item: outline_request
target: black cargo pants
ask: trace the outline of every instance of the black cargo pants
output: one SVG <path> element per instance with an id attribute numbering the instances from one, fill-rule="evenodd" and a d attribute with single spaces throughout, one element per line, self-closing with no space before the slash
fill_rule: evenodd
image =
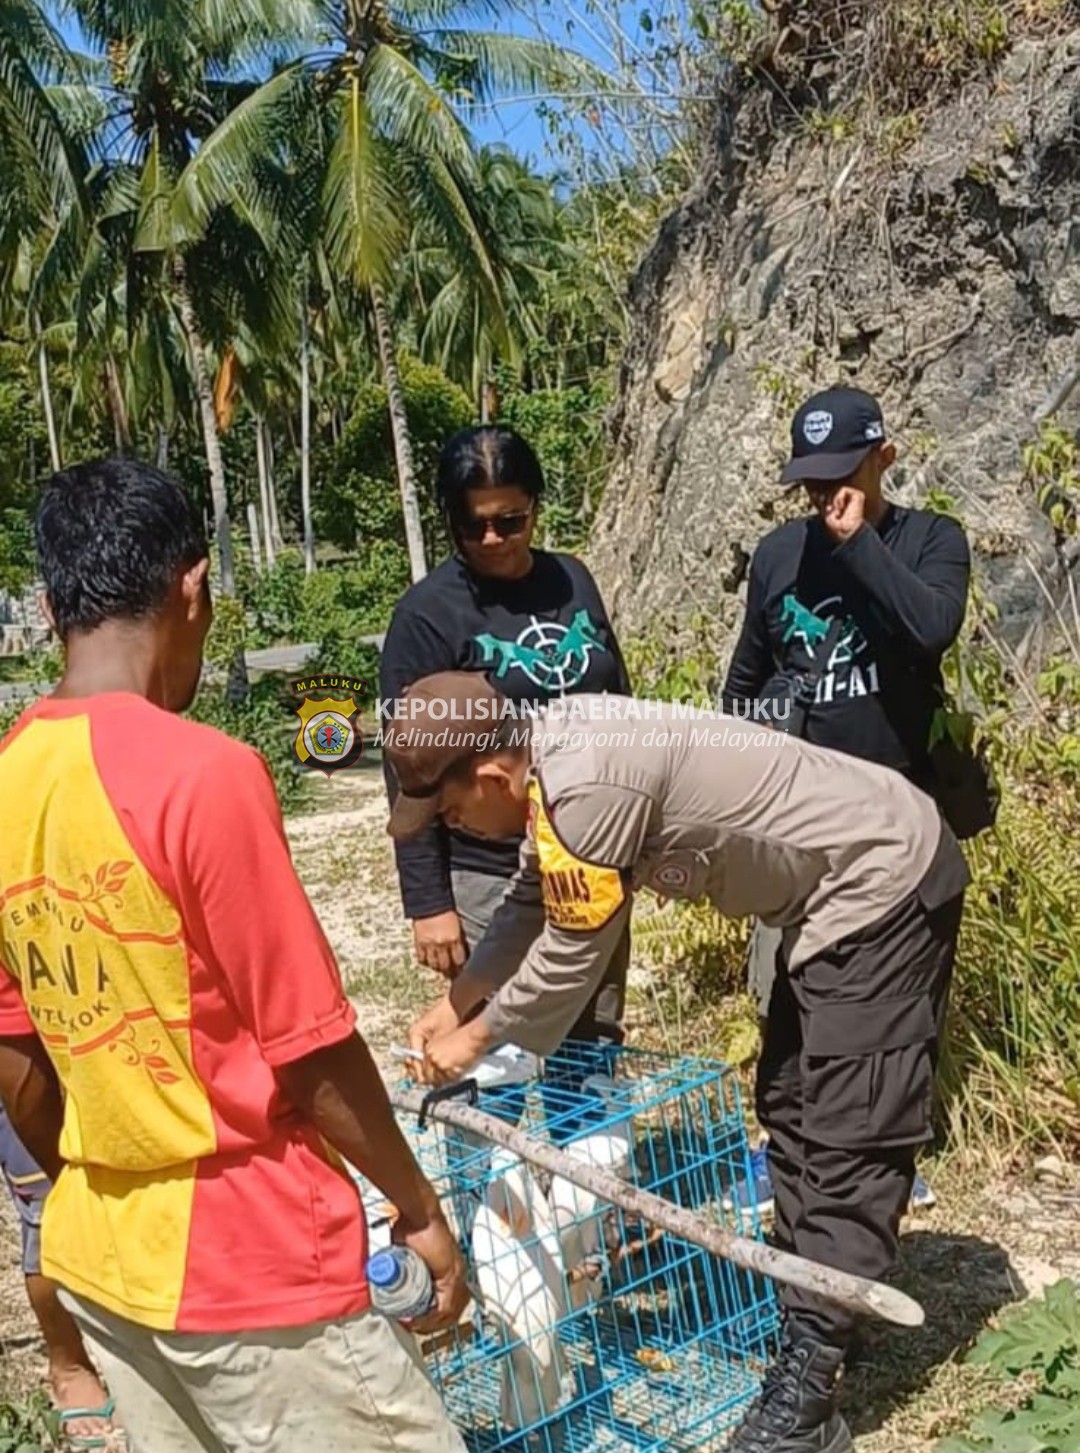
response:
<path id="1" fill-rule="evenodd" d="M 900 1221 L 910 1200 L 918 1146 L 931 1139 L 934 1082 L 962 911 L 963 890 L 941 901 L 940 876 L 930 872 L 925 883 L 875 924 L 838 942 L 791 974 L 780 951 L 758 1074 L 757 1111 L 770 1136 L 769 1161 L 774 1193 L 776 1240 L 786 1250 L 865 1277 L 881 1280 L 895 1266 Z M 786 1285 L 779 1292 L 785 1309 L 825 1341 L 847 1347 L 856 1317 Z"/>

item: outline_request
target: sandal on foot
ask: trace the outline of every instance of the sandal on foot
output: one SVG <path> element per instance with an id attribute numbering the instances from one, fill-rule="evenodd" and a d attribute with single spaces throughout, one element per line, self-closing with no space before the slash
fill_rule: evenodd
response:
<path id="1" fill-rule="evenodd" d="M 59 1424 L 65 1446 L 77 1453 L 83 1453 L 83 1450 L 102 1450 L 110 1447 L 110 1440 L 115 1434 L 116 1430 L 111 1427 L 111 1421 L 115 1408 L 115 1400 L 111 1396 L 101 1408 L 72 1408 L 59 1411 Z M 97 1419 L 110 1424 L 106 1433 L 102 1435 L 81 1435 L 65 1433 L 63 1426 L 67 1423 L 85 1419 Z"/>

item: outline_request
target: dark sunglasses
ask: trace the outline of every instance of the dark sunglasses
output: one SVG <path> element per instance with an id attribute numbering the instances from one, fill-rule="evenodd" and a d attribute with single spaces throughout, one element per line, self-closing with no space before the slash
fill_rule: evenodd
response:
<path id="1" fill-rule="evenodd" d="M 466 539 L 476 542 L 483 540 L 490 525 L 499 540 L 505 540 L 523 532 L 533 513 L 531 508 L 525 511 L 510 513 L 494 517 L 479 519 L 469 516 L 457 517 L 454 522 L 457 530 Z"/>

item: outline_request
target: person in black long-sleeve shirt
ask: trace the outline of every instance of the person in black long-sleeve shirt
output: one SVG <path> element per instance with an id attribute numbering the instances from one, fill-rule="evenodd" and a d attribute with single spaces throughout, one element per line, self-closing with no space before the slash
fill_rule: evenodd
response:
<path id="1" fill-rule="evenodd" d="M 750 564 L 746 614 L 720 696 L 724 711 L 744 717 L 769 719 L 779 730 L 798 729 L 810 742 L 894 768 L 933 797 L 934 784 L 929 752 L 933 717 L 942 699 L 941 661 L 962 628 L 970 579 L 970 549 L 963 529 L 952 519 L 930 511 L 902 508 L 885 499 L 882 480 L 896 458 L 878 401 L 861 390 L 846 388 L 817 393 L 798 409 L 792 424 L 792 457 L 781 475 L 784 485 L 805 485 L 814 513 L 778 527 L 761 541 Z M 801 1040 L 793 1018 L 785 970 L 778 960 L 780 933 L 757 923 L 751 939 L 749 982 L 766 1023 L 766 1054 L 797 1057 Z M 765 1209 L 772 1196 L 767 1161 L 760 1151 L 753 1159 L 754 1183 L 737 1197 Z M 802 717 L 794 698 L 802 677 L 816 678 L 811 703 Z M 932 1201 L 924 1182 L 916 1180 L 916 1199 Z"/>
<path id="2" fill-rule="evenodd" d="M 395 609 L 382 650 L 379 693 L 384 703 L 398 701 L 406 687 L 430 673 L 453 669 L 479 670 L 521 710 L 542 705 L 555 696 L 582 692 L 630 695 L 630 685 L 620 648 L 595 582 L 586 567 L 573 556 L 533 548 L 532 541 L 544 485 L 541 466 L 530 446 L 514 431 L 497 425 L 464 430 L 446 444 L 437 471 L 437 493 L 456 549 L 454 554 L 406 592 Z M 519 842 L 483 840 L 439 826 L 410 842 L 394 844 L 404 913 L 412 923 L 418 961 L 448 977 L 456 976 L 507 891 L 519 859 Z M 603 985 L 569 1038 L 620 1040 L 630 935 L 614 955 Z M 398 791 L 389 765 L 383 769 L 391 802 Z"/>
<path id="3" fill-rule="evenodd" d="M 884 440 L 884 422 L 877 402 L 857 389 L 843 389 L 817 395 L 798 411 L 793 428 L 794 456 L 783 473 L 785 483 L 805 483 L 815 513 L 777 528 L 760 543 L 750 565 L 746 616 L 723 687 L 724 710 L 745 716 L 762 702 L 781 730 L 790 715 L 791 692 L 800 674 L 815 667 L 833 619 L 841 619 L 842 629 L 822 673 L 805 724 L 806 740 L 895 768 L 926 790 L 933 789 L 928 756 L 932 718 L 940 701 L 942 656 L 959 635 L 965 613 L 970 573 L 970 550 L 962 527 L 944 515 L 896 506 L 885 498 L 881 481 L 896 457 L 895 446 Z"/>

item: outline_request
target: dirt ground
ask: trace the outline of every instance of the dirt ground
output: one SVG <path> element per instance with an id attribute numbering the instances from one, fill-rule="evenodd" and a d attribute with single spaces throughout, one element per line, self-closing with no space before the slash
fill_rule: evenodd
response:
<path id="1" fill-rule="evenodd" d="M 948 1164 L 929 1168 L 939 1206 L 908 1220 L 898 1283 L 926 1307 L 927 1323 L 914 1333 L 870 1325 L 844 1390 L 845 1409 L 861 1453 L 918 1453 L 963 1423 L 986 1398 L 984 1375 L 961 1364 L 962 1353 L 996 1312 L 1064 1276 L 1080 1277 L 1080 1168 L 1071 1167 L 1003 1179 Z M 373 760 L 343 780 L 320 783 L 314 810 L 287 823 L 295 861 L 341 965 L 348 990 L 359 1011 L 361 1029 L 386 1072 L 394 1074 L 387 1053 L 416 1013 L 439 992 L 433 977 L 411 965 L 408 930 L 401 917 L 389 840 L 385 834 L 385 802 L 379 768 Z M 0 1398 L 16 1396 L 43 1382 L 44 1364 L 21 1284 L 15 1223 L 5 1197 L 0 1199 Z"/>

